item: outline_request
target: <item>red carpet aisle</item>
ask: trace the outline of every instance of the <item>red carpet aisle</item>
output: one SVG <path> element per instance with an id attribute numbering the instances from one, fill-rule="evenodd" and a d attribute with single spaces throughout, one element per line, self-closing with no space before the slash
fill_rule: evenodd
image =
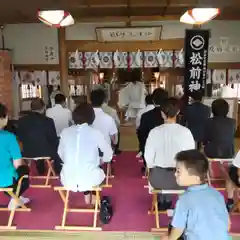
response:
<path id="1" fill-rule="evenodd" d="M 119 156 L 114 164 L 115 178 L 111 180 L 113 186 L 112 188 L 104 189 L 103 195 L 109 195 L 112 200 L 114 208 L 114 216 L 110 224 L 102 226 L 104 231 L 149 231 L 154 225 L 154 217 L 147 214 L 147 212 L 151 204 L 151 198 L 144 186 L 148 182 L 141 178 L 140 169 L 142 165 L 138 161 L 135 157 L 136 153 L 130 152 L 124 152 Z M 60 224 L 63 210 L 63 204 L 58 193 L 53 191 L 53 189 L 37 189 L 32 188 L 27 192 L 26 196 L 32 199 L 31 207 L 33 212 L 27 213 L 17 213 L 14 220 L 14 224 L 18 226 L 18 229 L 35 230 L 53 230 L 55 226 Z M 66 223 L 76 225 L 88 225 L 92 223 L 92 213 L 80 214 L 70 213 Z M 79 193 L 72 193 L 70 200 L 70 204 L 75 207 L 83 206 L 83 195 Z M 233 216 L 232 232 L 240 232 L 240 216 Z M 1 212 L 0 219 L 0 224 L 6 224 L 8 213 L 5 212 Z M 163 226 L 167 224 L 167 218 L 162 215 L 160 219 Z M 7 203 L 7 197 L 2 195 L 0 197 L 0 203 Z"/>

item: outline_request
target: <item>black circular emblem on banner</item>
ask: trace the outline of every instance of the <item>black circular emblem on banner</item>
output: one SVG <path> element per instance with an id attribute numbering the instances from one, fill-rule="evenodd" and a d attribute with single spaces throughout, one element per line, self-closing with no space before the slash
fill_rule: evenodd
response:
<path id="1" fill-rule="evenodd" d="M 192 37 L 190 41 L 190 45 L 192 49 L 198 51 L 202 49 L 204 47 L 205 41 L 203 37 L 199 35 L 195 35 L 197 36 Z"/>

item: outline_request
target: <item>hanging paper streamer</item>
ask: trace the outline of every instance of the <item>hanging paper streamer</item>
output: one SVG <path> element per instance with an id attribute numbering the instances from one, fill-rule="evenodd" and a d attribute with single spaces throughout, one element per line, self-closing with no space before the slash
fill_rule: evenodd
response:
<path id="1" fill-rule="evenodd" d="M 178 56 L 179 62 L 182 66 L 184 63 L 184 56 L 183 49 L 180 50 L 182 51 L 180 51 Z"/>
<path id="2" fill-rule="evenodd" d="M 79 65 L 80 67 L 81 63 L 79 56 L 79 53 L 78 48 L 75 52 L 75 62 L 78 67 Z"/>
<path id="3" fill-rule="evenodd" d="M 130 57 L 130 53 L 128 51 L 127 60 L 127 64 L 128 72 L 130 72 L 131 61 Z"/>
<path id="4" fill-rule="evenodd" d="M 161 48 L 157 54 L 157 59 L 160 66 L 162 66 L 164 63 L 164 53 L 162 49 Z"/>
<path id="5" fill-rule="evenodd" d="M 98 67 L 100 64 L 100 59 L 98 54 L 98 50 L 97 50 L 94 55 L 93 58 L 96 66 Z"/>
<path id="6" fill-rule="evenodd" d="M 118 68 L 118 67 L 120 63 L 119 58 L 119 53 L 117 49 L 113 56 L 114 63 L 114 67 L 117 68 Z"/>
<path id="7" fill-rule="evenodd" d="M 141 66 L 141 52 L 138 48 L 138 50 L 135 56 L 135 61 L 137 66 Z"/>

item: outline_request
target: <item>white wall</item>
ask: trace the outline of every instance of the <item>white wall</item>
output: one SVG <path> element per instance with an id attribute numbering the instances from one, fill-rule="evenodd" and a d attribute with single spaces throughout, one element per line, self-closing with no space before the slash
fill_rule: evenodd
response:
<path id="1" fill-rule="evenodd" d="M 58 64 L 58 52 L 57 29 L 46 26 L 40 23 L 38 24 L 19 24 L 7 25 L 5 32 L 5 44 L 7 48 L 13 48 L 13 60 L 15 64 Z M 229 45 L 238 45 L 240 49 L 240 31 L 239 27 L 240 21 L 213 21 L 203 26 L 206 28 L 211 29 L 211 43 L 215 46 L 220 46 L 220 39 L 227 37 Z M 126 25 L 123 23 L 78 23 L 66 29 L 66 36 L 67 40 L 96 40 L 95 27 L 106 27 L 110 26 L 114 27 Z M 157 21 L 153 22 L 133 22 L 132 26 L 156 26 L 163 25 L 162 39 L 177 38 L 184 38 L 185 30 L 187 28 L 191 28 L 191 26 L 175 21 L 162 22 Z M 236 53 L 220 53 L 210 54 L 209 61 L 214 62 L 240 62 L 240 52 Z M 55 52 L 55 59 L 51 61 L 45 61 L 45 46 L 53 47 Z"/>
<path id="2" fill-rule="evenodd" d="M 59 60 L 58 59 L 58 46 L 57 29 L 49 27 L 43 24 L 11 24 L 6 27 L 4 31 L 5 41 L 6 48 L 10 48 L 13 49 L 13 62 L 16 64 L 58 64 Z M 55 55 L 55 59 L 49 62 L 45 60 L 45 46 L 54 48 Z"/>

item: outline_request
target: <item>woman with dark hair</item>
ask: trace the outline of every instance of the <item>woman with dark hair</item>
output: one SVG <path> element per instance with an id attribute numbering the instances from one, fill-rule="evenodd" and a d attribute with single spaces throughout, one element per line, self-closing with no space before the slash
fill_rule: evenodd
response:
<path id="1" fill-rule="evenodd" d="M 233 158 L 235 153 L 234 148 L 234 138 L 236 130 L 236 123 L 235 119 L 227 117 L 229 110 L 229 105 L 226 100 L 222 99 L 217 99 L 213 101 L 211 106 L 213 115 L 213 117 L 207 120 L 206 125 L 204 136 L 204 145 L 205 143 L 204 151 L 207 157 L 212 158 Z"/>
<path id="2" fill-rule="evenodd" d="M 164 120 L 164 124 L 154 128 L 149 134 L 146 142 L 144 156 L 148 169 L 149 167 L 150 173 L 149 178 L 150 188 L 165 190 L 173 190 L 180 189 L 176 182 L 175 175 L 175 167 L 176 165 L 175 156 L 178 152 L 195 148 L 195 142 L 191 133 L 189 129 L 176 123 L 177 117 L 180 111 L 175 99 L 168 99 L 165 103 L 161 105 L 161 113 Z M 161 210 L 165 210 L 171 207 L 171 203 L 172 202 L 161 196 L 159 200 L 159 207 Z"/>
<path id="3" fill-rule="evenodd" d="M 7 124 L 8 120 L 8 116 L 7 109 L 4 105 L 0 103 L 0 153 L 1 157 L 0 164 L 0 188 L 13 188 L 14 193 L 15 193 L 18 185 L 18 181 L 21 176 L 29 172 L 28 167 L 24 165 L 22 158 L 21 151 L 15 135 L 9 132 L 4 130 L 4 128 Z M 24 179 L 22 183 L 19 195 L 20 195 L 19 199 L 23 204 L 27 204 L 30 200 L 21 196 L 29 187 L 29 183 L 28 179 Z M 16 204 L 15 199 L 11 198 L 8 207 L 10 209 L 17 208 L 20 207 Z"/>
<path id="4" fill-rule="evenodd" d="M 111 146 L 105 139 L 103 135 L 99 130 L 95 129 L 90 126 L 93 123 L 95 116 L 92 106 L 86 103 L 80 103 L 73 112 L 72 117 L 75 124 L 68 128 L 64 129 L 61 135 L 58 149 L 58 153 L 63 162 L 63 165 L 61 173 L 61 182 L 66 189 L 77 192 L 84 192 L 86 205 L 95 203 L 95 198 L 92 192 L 93 188 L 99 186 L 104 181 L 105 177 L 104 171 L 100 167 L 101 161 L 106 162 L 110 162 L 112 158 L 113 152 Z M 100 159 L 99 152 L 101 152 L 101 157 Z"/>

